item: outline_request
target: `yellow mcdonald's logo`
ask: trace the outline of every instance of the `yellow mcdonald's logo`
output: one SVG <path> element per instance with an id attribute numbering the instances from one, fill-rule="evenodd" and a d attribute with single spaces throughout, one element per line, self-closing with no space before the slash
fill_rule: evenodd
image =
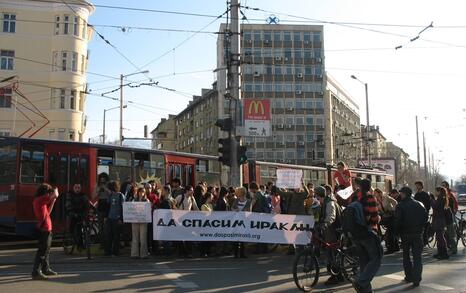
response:
<path id="1" fill-rule="evenodd" d="M 252 101 L 249 106 L 248 113 L 251 114 L 260 114 L 264 115 L 265 113 L 264 105 L 263 105 L 262 101 Z M 252 110 L 254 106 L 254 113 Z"/>

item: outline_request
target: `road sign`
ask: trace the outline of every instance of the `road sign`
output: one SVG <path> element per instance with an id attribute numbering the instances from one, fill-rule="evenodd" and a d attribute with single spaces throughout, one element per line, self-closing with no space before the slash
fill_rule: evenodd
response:
<path id="1" fill-rule="evenodd" d="M 271 113 L 270 100 L 262 99 L 244 99 L 244 105 L 243 109 L 244 113 L 244 136 L 255 136 L 262 137 L 271 136 Z"/>

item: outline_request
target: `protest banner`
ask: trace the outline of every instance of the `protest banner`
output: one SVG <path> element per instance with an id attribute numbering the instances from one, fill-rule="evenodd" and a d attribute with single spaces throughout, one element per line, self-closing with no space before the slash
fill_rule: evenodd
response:
<path id="1" fill-rule="evenodd" d="M 345 200 L 349 198 L 353 192 L 353 190 L 352 186 L 350 186 L 346 188 L 338 191 L 337 194 L 339 196 L 343 199 Z"/>
<path id="2" fill-rule="evenodd" d="M 155 240 L 182 241 L 218 241 L 251 242 L 290 244 L 306 245 L 310 242 L 311 232 L 310 232 L 314 225 L 314 218 L 310 216 L 271 214 L 266 214 L 247 212 L 206 212 L 175 210 L 163 210 L 159 209 L 154 211 L 153 234 Z"/>
<path id="3" fill-rule="evenodd" d="M 151 206 L 150 202 L 123 202 L 123 221 L 126 223 L 148 223 L 152 222 L 151 213 Z"/>
<path id="4" fill-rule="evenodd" d="M 277 169 L 276 171 L 277 177 L 277 181 L 276 186 L 280 187 L 281 188 L 300 188 L 302 185 L 303 172 L 302 170 L 292 169 Z"/>

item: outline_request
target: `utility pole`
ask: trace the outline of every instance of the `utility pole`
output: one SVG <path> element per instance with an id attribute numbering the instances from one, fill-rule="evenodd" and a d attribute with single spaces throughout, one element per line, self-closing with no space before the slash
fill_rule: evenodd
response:
<path id="1" fill-rule="evenodd" d="M 418 174 L 420 171 L 420 151 L 419 140 L 418 123 L 418 117 L 416 114 L 415 118 L 416 124 L 416 133 L 417 149 L 417 160 L 418 170 Z"/>
<path id="2" fill-rule="evenodd" d="M 119 141 L 119 145 L 122 146 L 123 142 L 123 82 L 124 76 L 122 73 L 120 76 L 120 122 Z"/>
<path id="3" fill-rule="evenodd" d="M 240 49 L 239 36 L 240 32 L 239 27 L 239 0 L 231 0 L 230 9 L 231 20 L 230 29 L 230 47 L 228 85 L 230 92 L 231 99 L 230 108 L 230 113 L 232 120 L 232 130 L 229 134 L 231 143 L 230 154 L 231 163 L 230 170 L 230 186 L 240 186 L 241 181 L 239 164 L 237 156 L 237 150 L 239 146 L 238 140 L 235 139 L 236 135 L 236 127 L 239 121 L 239 108 L 238 106 L 240 102 L 239 81 L 239 63 Z"/>
<path id="4" fill-rule="evenodd" d="M 428 173 L 427 164 L 427 160 L 426 155 L 427 157 L 426 150 L 426 144 L 425 133 L 423 132 L 423 144 L 424 160 L 424 181 L 425 183 L 428 179 Z"/>
<path id="5" fill-rule="evenodd" d="M 369 136 L 370 134 L 369 112 L 369 107 L 368 88 L 368 84 L 364 82 L 365 88 L 366 108 L 366 125 L 367 123 L 366 132 L 366 144 L 367 156 L 368 162 L 370 167 L 372 167 L 371 161 L 370 138 Z"/>

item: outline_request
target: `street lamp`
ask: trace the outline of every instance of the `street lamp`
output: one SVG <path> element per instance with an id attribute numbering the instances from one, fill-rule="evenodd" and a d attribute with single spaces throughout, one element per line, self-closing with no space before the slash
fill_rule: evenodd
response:
<path id="1" fill-rule="evenodd" d="M 103 132 L 102 136 L 103 144 L 105 144 L 106 128 L 106 112 L 112 110 L 120 108 L 120 106 L 116 106 L 118 107 L 108 108 L 110 109 L 104 109 L 103 118 Z M 125 105 L 121 108 L 127 108 L 127 105 Z"/>
<path id="2" fill-rule="evenodd" d="M 365 86 L 366 109 L 366 157 L 368 160 L 369 166 L 371 166 L 371 159 L 370 153 L 369 136 L 370 131 L 369 116 L 369 110 L 368 91 L 368 84 L 363 82 L 354 75 L 351 75 L 351 78 L 356 80 L 358 81 Z"/>
<path id="3" fill-rule="evenodd" d="M 119 142 L 120 140 L 120 146 L 122 146 L 123 140 L 123 79 L 126 77 L 138 74 L 145 74 L 149 73 L 149 70 L 145 70 L 143 71 L 137 72 L 125 75 L 121 74 L 120 77 L 120 131 L 119 136 L 120 134 Z"/>

